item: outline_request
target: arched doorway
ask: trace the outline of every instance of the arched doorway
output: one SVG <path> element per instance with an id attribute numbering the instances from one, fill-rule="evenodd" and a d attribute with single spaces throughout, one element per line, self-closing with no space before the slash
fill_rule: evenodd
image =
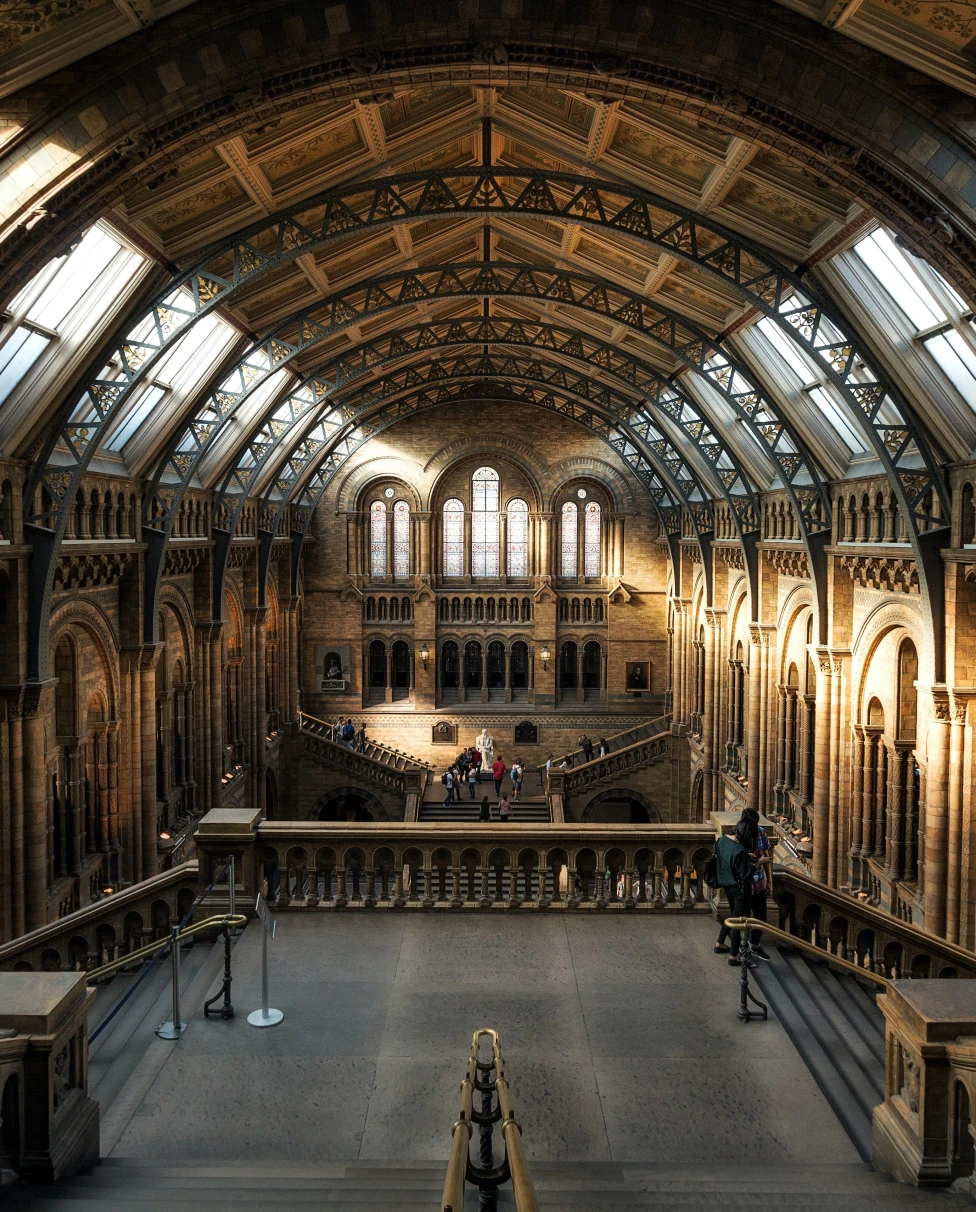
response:
<path id="1" fill-rule="evenodd" d="M 493 641 L 488 645 L 487 664 L 489 699 L 494 700 L 503 700 L 506 682 L 505 675 L 505 651 L 504 644 L 500 641 Z"/>
<path id="2" fill-rule="evenodd" d="M 313 808 L 310 819 L 322 822 L 364 822 L 389 819 L 389 815 L 380 802 L 369 793 L 359 788 L 351 787 L 344 787 L 325 794 Z"/>
<path id="3" fill-rule="evenodd" d="M 529 657 L 527 644 L 523 641 L 517 641 L 512 644 L 511 651 L 511 686 L 513 700 L 526 701 L 528 697 L 529 677 Z"/>
<path id="4" fill-rule="evenodd" d="M 458 644 L 454 641 L 446 641 L 443 645 L 441 651 L 441 699 L 443 703 L 456 703 L 458 699 L 459 675 L 459 653 Z"/>
<path id="5" fill-rule="evenodd" d="M 584 701 L 595 700 L 601 698 L 602 684 L 602 652 L 600 644 L 595 641 L 590 641 L 585 644 L 583 651 L 582 674 Z"/>
<path id="6" fill-rule="evenodd" d="M 391 655 L 392 667 L 392 697 L 394 701 L 408 699 L 410 692 L 410 652 L 408 644 L 400 639 L 393 644 Z"/>
<path id="7" fill-rule="evenodd" d="M 385 701 L 387 681 L 387 658 L 386 647 L 383 641 L 375 640 L 370 643 L 369 650 L 369 673 L 368 702 L 377 703 Z"/>
<path id="8" fill-rule="evenodd" d="M 465 645 L 464 662 L 464 683 L 466 694 L 475 691 L 479 691 L 482 687 L 482 645 L 476 641 L 470 641 Z"/>
<path id="9" fill-rule="evenodd" d="M 570 641 L 565 641 L 560 648 L 559 661 L 559 679 L 560 699 L 570 702 L 575 702 L 578 683 L 577 657 L 578 651 L 576 642 Z"/>

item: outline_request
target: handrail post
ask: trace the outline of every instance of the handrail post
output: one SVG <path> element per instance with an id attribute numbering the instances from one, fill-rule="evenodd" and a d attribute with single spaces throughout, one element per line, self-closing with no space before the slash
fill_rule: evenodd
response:
<path id="1" fill-rule="evenodd" d="M 186 1030 L 186 1024 L 182 1021 L 181 1008 L 180 932 L 179 925 L 172 927 L 171 947 L 172 965 L 172 1020 L 163 1023 L 156 1030 L 156 1035 L 162 1039 L 171 1040 L 179 1039 Z"/>

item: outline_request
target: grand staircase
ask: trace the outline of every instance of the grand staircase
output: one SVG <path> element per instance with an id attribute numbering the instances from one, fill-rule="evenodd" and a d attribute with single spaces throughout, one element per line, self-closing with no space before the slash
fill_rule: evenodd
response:
<path id="1" fill-rule="evenodd" d="M 231 1212 L 244 1209 L 298 1212 L 320 1208 L 326 1212 L 407 1212 L 440 1209 L 445 1175 L 445 1162 L 248 1162 L 152 1163 L 110 1158 L 89 1174 L 48 1187 L 6 1188 L 0 1197 L 6 1212 Z M 615 1162 L 529 1163 L 539 1208 L 548 1212 L 630 1212 L 635 1208 L 671 1209 L 706 1208 L 816 1212 L 939 1212 L 973 1207 L 969 1198 L 955 1191 L 921 1191 L 895 1183 L 863 1166 L 816 1164 L 816 1141 L 810 1141 L 810 1165 L 766 1164 L 761 1158 L 735 1165 L 710 1163 L 658 1164 Z M 478 1190 L 468 1188 L 463 1208 L 472 1212 L 478 1207 Z M 499 1207 L 515 1207 L 510 1186 L 499 1192 Z M 743 1124 L 743 1156 L 749 1155 L 748 1126 Z"/>
<path id="2" fill-rule="evenodd" d="M 869 990 L 856 978 L 787 947 L 766 947 L 772 959 L 767 963 L 757 960 L 753 973 L 761 996 L 784 1027 L 830 1105 L 865 1161 L 871 1160 L 872 1109 L 884 1100 L 884 1019 Z"/>

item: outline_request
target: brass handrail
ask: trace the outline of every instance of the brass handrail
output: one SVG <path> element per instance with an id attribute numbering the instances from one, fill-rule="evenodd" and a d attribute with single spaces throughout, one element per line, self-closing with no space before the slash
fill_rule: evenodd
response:
<path id="1" fill-rule="evenodd" d="M 164 939 L 158 940 L 105 965 L 87 972 L 86 976 L 88 980 L 94 980 L 132 963 L 136 960 L 171 946 L 173 939 L 171 935 Z M 241 926 L 247 923 L 247 915 L 237 914 L 225 914 L 210 917 L 179 932 L 179 941 L 208 929 L 226 926 Z"/>
<path id="2" fill-rule="evenodd" d="M 514 1116 L 497 1032 L 490 1028 L 479 1028 L 473 1034 L 470 1054 L 462 1083 L 459 1116 L 452 1128 L 452 1144 L 441 1204 L 441 1212 L 463 1212 L 465 1180 L 480 1181 L 483 1190 L 496 1191 L 500 1184 L 510 1177 L 517 1212 L 538 1212 L 538 1205 L 521 1144 L 521 1128 Z M 500 1119 L 506 1157 L 502 1166 L 490 1169 L 473 1166 L 469 1157 L 469 1146 L 474 1124 L 478 1123 L 489 1138 L 488 1159 L 490 1163 L 490 1142 L 491 1124 Z M 473 1113 L 473 1096 L 476 1089 L 480 1089 L 488 1100 L 492 1090 L 497 1094 L 498 1106 L 495 1114 Z M 489 1037 L 492 1044 L 492 1063 L 483 1065 L 478 1061 L 481 1037 Z M 479 1066 L 484 1071 L 495 1071 L 494 1085 L 476 1085 Z"/>
<path id="3" fill-rule="evenodd" d="M 752 917 L 726 918 L 724 925 L 732 929 L 741 930 L 758 930 L 782 939 L 798 949 L 814 955 L 822 961 L 837 966 L 854 975 L 886 988 L 889 982 L 887 978 L 833 954 L 781 928 Z"/>

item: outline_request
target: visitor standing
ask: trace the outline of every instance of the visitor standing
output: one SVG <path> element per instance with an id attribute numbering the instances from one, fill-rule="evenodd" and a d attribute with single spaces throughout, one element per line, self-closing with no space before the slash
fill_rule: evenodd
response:
<path id="1" fill-rule="evenodd" d="M 756 868 L 751 891 L 751 904 L 750 915 L 762 921 L 768 921 L 768 897 L 772 890 L 772 867 L 770 859 L 770 848 L 766 832 L 759 823 L 759 814 L 756 809 L 746 808 L 742 814 L 743 819 L 748 819 L 756 828 L 756 841 L 750 853 L 756 864 Z M 763 959 L 770 959 L 769 955 L 760 945 L 763 931 L 754 928 L 750 937 L 753 953 Z"/>
<path id="2" fill-rule="evenodd" d="M 483 761 L 483 756 L 481 751 L 476 747 L 472 749 L 472 764 L 479 782 L 480 780 Z"/>
<path id="3" fill-rule="evenodd" d="M 750 853 L 756 842 L 756 828 L 751 821 L 740 819 L 735 828 L 735 836 L 722 834 L 714 845 L 717 884 L 723 888 L 728 905 L 728 916 L 734 918 L 748 915 L 751 907 L 751 889 L 756 867 Z M 723 923 L 714 949 L 718 953 L 730 952 L 729 966 L 741 966 L 739 955 L 741 943 L 741 931 L 731 930 Z M 730 939 L 731 947 L 726 946 L 726 938 Z"/>
<path id="4" fill-rule="evenodd" d="M 580 739 L 580 746 L 583 750 L 584 762 L 587 763 L 593 760 L 593 745 L 592 741 L 585 733 Z"/>
<path id="5" fill-rule="evenodd" d="M 354 723 L 351 719 L 346 719 L 342 726 L 341 735 L 343 744 L 352 749 L 356 731 Z"/>
<path id="6" fill-rule="evenodd" d="M 475 796 L 477 777 L 476 771 L 473 764 L 468 767 L 466 774 L 466 778 L 471 802 L 475 800 Z"/>
<path id="7" fill-rule="evenodd" d="M 444 802 L 445 807 L 450 806 L 454 800 L 454 786 L 455 772 L 453 768 L 448 768 L 442 778 L 442 783 L 446 789 L 446 796 Z"/>
<path id="8" fill-rule="evenodd" d="M 609 747 L 608 742 L 605 737 L 601 737 L 598 743 L 599 747 L 599 757 L 606 757 L 609 753 Z"/>
<path id="9" fill-rule="evenodd" d="M 510 821 L 512 817 L 512 806 L 506 794 L 500 799 L 498 809 L 500 822 L 505 823 Z"/>
<path id="10" fill-rule="evenodd" d="M 510 772 L 510 776 L 512 784 L 515 802 L 519 802 L 523 775 L 523 769 L 520 758 L 516 757 Z"/>
<path id="11" fill-rule="evenodd" d="M 495 759 L 492 768 L 492 775 L 494 780 L 496 797 L 501 795 L 501 785 L 507 769 L 504 763 L 502 756 L 498 755 Z"/>
<path id="12" fill-rule="evenodd" d="M 487 794 L 482 800 L 479 813 L 479 822 L 490 822 L 491 818 L 490 803 Z"/>
<path id="13" fill-rule="evenodd" d="M 356 734 L 356 751 L 361 754 L 365 752 L 365 748 L 367 741 L 366 726 L 362 722 Z"/>

